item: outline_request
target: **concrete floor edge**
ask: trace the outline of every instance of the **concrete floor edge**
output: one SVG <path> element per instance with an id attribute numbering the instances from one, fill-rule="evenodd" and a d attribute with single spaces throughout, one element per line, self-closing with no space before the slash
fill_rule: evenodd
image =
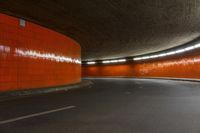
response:
<path id="1" fill-rule="evenodd" d="M 196 82 L 200 82 L 200 79 L 185 78 L 177 78 L 163 77 L 128 77 L 118 76 L 116 77 L 84 77 L 81 79 L 108 79 L 112 78 L 113 79 L 122 78 L 126 79 L 124 78 L 131 79 L 151 79 L 164 80 L 168 80 L 183 81 Z"/>
<path id="2" fill-rule="evenodd" d="M 10 100 L 12 100 L 16 98 L 31 96 L 36 95 L 45 94 L 49 93 L 65 91 L 65 92 L 67 91 L 81 89 L 89 86 L 93 84 L 91 81 L 87 81 L 83 80 L 82 82 L 75 84 L 74 84 L 63 86 L 54 87 L 42 88 L 27 90 L 18 90 L 6 92 L 0 92 L 0 102 Z"/>

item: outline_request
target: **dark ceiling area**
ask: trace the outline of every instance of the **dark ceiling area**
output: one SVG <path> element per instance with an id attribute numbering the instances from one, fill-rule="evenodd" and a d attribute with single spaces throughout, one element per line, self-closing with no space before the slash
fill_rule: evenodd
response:
<path id="1" fill-rule="evenodd" d="M 10 15 L 23 18 L 35 23 L 39 24 L 57 31 L 71 37 L 81 45 L 82 49 L 82 54 L 83 60 L 93 60 L 111 58 L 116 58 L 140 55 L 172 48 L 186 43 L 200 36 L 200 0 L 0 0 L 0 11 Z"/>

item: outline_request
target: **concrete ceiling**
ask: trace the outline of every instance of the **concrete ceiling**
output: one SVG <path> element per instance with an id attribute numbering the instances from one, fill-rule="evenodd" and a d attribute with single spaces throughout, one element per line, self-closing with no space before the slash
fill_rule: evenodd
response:
<path id="1" fill-rule="evenodd" d="M 0 0 L 0 11 L 10 15 L 24 18 L 31 21 L 53 29 L 69 36 L 79 42 L 82 47 L 82 52 L 83 60 L 114 58 L 132 56 L 145 54 L 179 46 L 200 36 L 200 0 Z"/>

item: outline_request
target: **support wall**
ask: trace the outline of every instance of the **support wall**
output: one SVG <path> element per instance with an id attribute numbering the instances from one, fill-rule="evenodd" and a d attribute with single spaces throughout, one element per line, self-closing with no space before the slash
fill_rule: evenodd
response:
<path id="1" fill-rule="evenodd" d="M 45 87 L 65 85 L 72 84 L 80 82 L 81 78 L 81 73 L 80 56 L 81 52 L 79 44 L 73 40 L 68 37 L 61 34 L 40 26 L 29 22 L 25 22 L 25 26 L 21 25 L 19 19 L 2 14 L 0 14 L 0 91 L 4 91 L 22 89 L 38 88 Z"/>
<path id="2" fill-rule="evenodd" d="M 189 78 L 200 79 L 200 50 L 196 50 L 188 53 L 176 56 L 172 56 L 167 58 L 162 58 L 155 60 L 150 60 L 138 61 L 134 62 L 132 61 L 128 63 L 122 64 L 116 64 L 108 65 L 104 64 L 92 65 L 87 65 L 83 66 L 82 72 L 82 76 L 85 77 L 157 77 L 182 78 Z"/>

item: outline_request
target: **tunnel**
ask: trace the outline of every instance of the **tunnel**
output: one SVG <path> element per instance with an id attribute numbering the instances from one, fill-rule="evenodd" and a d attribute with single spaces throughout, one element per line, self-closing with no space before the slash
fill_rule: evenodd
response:
<path id="1" fill-rule="evenodd" d="M 84 0 L 2 0 L 0 3 L 0 133 L 104 133 L 200 133 L 200 121 L 199 117 L 200 109 L 200 0 L 194 0 Z"/>

